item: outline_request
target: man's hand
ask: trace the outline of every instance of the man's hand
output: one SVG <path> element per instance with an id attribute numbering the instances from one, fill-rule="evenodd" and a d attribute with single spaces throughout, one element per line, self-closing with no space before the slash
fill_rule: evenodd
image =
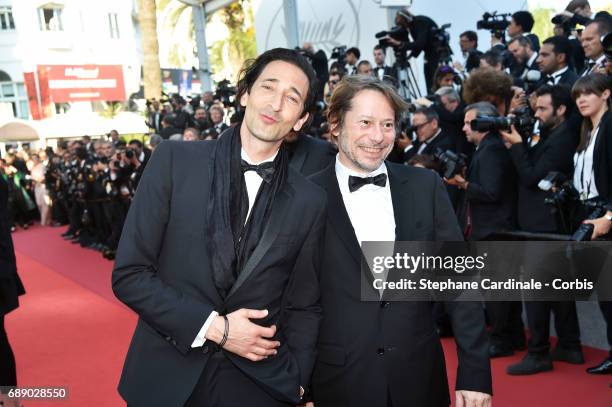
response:
<path id="1" fill-rule="evenodd" d="M 312 402 L 307 402 L 307 403 L 296 406 L 298 407 L 315 407 L 314 403 Z"/>
<path id="2" fill-rule="evenodd" d="M 515 86 L 512 86 L 513 91 L 514 95 L 511 101 L 510 107 L 510 111 L 513 111 L 519 108 L 527 106 L 527 100 L 526 95 L 524 90 L 519 87 Z"/>
<path id="3" fill-rule="evenodd" d="M 592 224 L 594 227 L 594 229 L 590 240 L 594 240 L 609 233 L 612 228 L 612 222 L 610 221 L 604 216 L 596 219 L 590 220 L 586 220 L 582 223 L 588 224 Z M 608 215 L 612 214 L 610 211 L 606 214 Z"/>
<path id="4" fill-rule="evenodd" d="M 492 400 L 491 395 L 485 393 L 470 391 L 462 390 L 458 390 L 456 393 L 455 407 L 492 407 Z"/>
<path id="5" fill-rule="evenodd" d="M 461 189 L 467 189 L 469 182 L 462 176 L 458 174 L 456 174 L 453 178 L 447 179 L 449 178 L 444 178 L 444 180 L 447 184 L 451 185 L 456 186 Z"/>
<path id="6" fill-rule="evenodd" d="M 259 310 L 241 309 L 227 315 L 229 323 L 229 331 L 227 340 L 223 348 L 229 351 L 252 361 L 260 361 L 277 353 L 276 349 L 280 346 L 280 342 L 267 339 L 265 338 L 272 338 L 276 332 L 276 326 L 265 328 L 251 322 L 250 319 L 260 319 L 265 318 L 268 314 L 268 310 Z M 225 328 L 225 322 L 223 316 L 217 316 L 206 333 L 206 339 L 211 340 L 217 344 L 221 342 Z"/>
<path id="7" fill-rule="evenodd" d="M 412 145 L 412 140 L 408 137 L 404 131 L 402 131 L 399 136 L 396 140 L 397 146 L 402 149 L 403 152 L 408 146 Z"/>
<path id="8" fill-rule="evenodd" d="M 500 130 L 500 133 L 507 148 L 510 148 L 512 144 L 517 144 L 522 142 L 522 139 L 520 135 L 514 126 L 513 124 L 511 127 L 511 132 Z"/>
<path id="9" fill-rule="evenodd" d="M 425 97 L 420 97 L 414 101 L 415 104 L 426 107 L 430 107 L 434 102 L 433 102 Z"/>

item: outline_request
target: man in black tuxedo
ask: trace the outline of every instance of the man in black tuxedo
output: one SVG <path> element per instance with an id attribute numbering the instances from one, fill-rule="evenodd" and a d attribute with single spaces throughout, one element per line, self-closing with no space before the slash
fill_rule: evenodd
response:
<path id="1" fill-rule="evenodd" d="M 219 135 L 230 127 L 223 121 L 225 113 L 222 107 L 218 105 L 213 105 L 209 110 L 210 118 L 211 116 L 212 127 Z"/>
<path id="2" fill-rule="evenodd" d="M 474 131 L 471 127 L 471 121 L 479 117 L 499 117 L 498 108 L 488 102 L 478 102 L 466 107 L 463 129 L 469 142 L 476 144 L 476 150 L 468 167 L 466 177 L 457 174 L 447 182 L 458 187 L 464 191 L 464 198 L 458 212 L 465 237 L 470 240 L 485 240 L 497 232 L 516 230 L 516 192 L 517 184 L 516 173 L 509 154 L 498 133 L 493 131 L 485 132 Z M 487 303 L 487 309 L 491 322 L 491 345 L 488 351 L 491 357 L 509 356 L 517 349 L 523 349 L 525 345 L 525 338 L 521 316 L 522 308 L 520 302 L 510 302 L 494 301 Z"/>
<path id="3" fill-rule="evenodd" d="M 508 43 L 508 49 L 513 56 L 516 64 L 510 68 L 510 73 L 514 77 L 516 86 L 523 86 L 526 81 L 532 81 L 533 74 L 529 72 L 540 71 L 537 62 L 538 52 L 533 49 L 533 46 L 529 39 L 523 36 L 519 36 Z"/>
<path id="4" fill-rule="evenodd" d="M 289 166 L 287 152 L 281 147 L 284 137 L 291 131 L 299 131 L 313 110 L 317 91 L 315 74 L 307 61 L 294 50 L 277 48 L 263 53 L 242 71 L 236 94 L 245 111 L 244 120 L 216 140 L 193 143 L 165 142 L 158 146 L 146 169 L 128 215 L 118 251 L 112 281 L 115 295 L 138 314 L 139 319 L 126 359 L 119 387 L 120 393 L 130 406 L 289 406 L 298 404 L 308 385 L 315 357 L 315 347 L 320 318 L 318 273 L 325 214 L 325 194 Z"/>
<path id="5" fill-rule="evenodd" d="M 24 288 L 20 279 L 17 273 L 16 262 L 10 228 L 8 212 L 8 185 L 0 173 L 0 386 L 17 386 L 17 381 L 15 359 L 9 342 L 4 323 L 5 316 L 19 306 L 18 296 L 25 294 Z"/>
<path id="6" fill-rule="evenodd" d="M 570 40 L 562 36 L 555 36 L 546 39 L 543 43 L 536 61 L 543 76 L 538 86 L 545 85 L 567 85 L 570 89 L 579 77 L 569 65 L 571 60 L 572 50 Z"/>
<path id="7" fill-rule="evenodd" d="M 386 80 L 392 82 L 392 83 L 397 80 L 397 73 L 395 69 L 385 64 L 386 53 L 385 48 L 381 47 L 380 45 L 376 45 L 373 50 L 373 54 L 375 66 L 373 70 L 374 75 L 381 80 Z"/>
<path id="8" fill-rule="evenodd" d="M 289 165 L 306 177 L 320 171 L 328 166 L 335 158 L 337 151 L 333 144 L 324 140 L 315 138 L 303 133 L 291 133 L 286 139 L 286 143 L 289 154 Z"/>
<path id="9" fill-rule="evenodd" d="M 540 49 L 538 36 L 530 32 L 532 29 L 535 21 L 531 13 L 527 11 L 521 10 L 513 13 L 510 23 L 507 28 L 508 36 L 513 39 L 521 37 L 525 37 L 531 42 L 532 48 L 535 52 Z"/>
<path id="10" fill-rule="evenodd" d="M 552 195 L 552 191 L 542 191 L 538 185 L 552 170 L 569 176 L 573 171 L 573 156 L 578 144 L 578 136 L 568 127 L 566 117 L 573 104 L 569 89 L 562 85 L 544 85 L 536 91 L 536 110 L 535 115 L 539 122 L 540 133 L 538 139 L 534 136 L 524 141 L 519 133 L 513 128 L 511 132 L 501 132 L 504 141 L 509 150 L 518 175 L 518 223 L 520 230 L 544 233 L 561 233 L 551 212 L 551 207 L 545 204 L 545 199 Z M 577 364 L 584 363 L 580 340 L 580 334 L 575 301 L 544 302 L 525 301 L 526 314 L 531 335 L 528 344 L 528 353 L 521 361 L 508 367 L 507 372 L 512 375 L 525 375 L 551 370 L 553 366 L 553 360 Z M 554 314 L 556 330 L 559 340 L 554 351 L 550 354 L 550 318 L 551 310 Z M 526 262 L 538 258 L 538 252 L 527 249 Z M 549 44 L 545 41 L 542 46 L 542 54 Z"/>
<path id="11" fill-rule="evenodd" d="M 446 150 L 456 150 L 456 144 L 452 138 L 443 132 L 439 125 L 439 114 L 431 107 L 417 109 L 412 118 L 412 127 L 417 135 L 417 139 L 413 144 L 411 143 L 405 148 L 404 161 L 410 160 L 414 155 L 418 154 L 433 155 L 437 149 Z"/>
<path id="12" fill-rule="evenodd" d="M 333 137 L 338 139 L 339 153 L 334 163 L 310 179 L 327 191 L 328 203 L 321 286 L 321 299 L 324 316 L 318 341 L 318 356 L 312 379 L 312 398 L 316 407 L 446 406 L 450 404 L 444 359 L 433 316 L 431 302 L 387 302 L 383 293 L 382 301 L 370 302 L 361 301 L 361 241 L 460 240 L 461 234 L 443 185 L 437 175 L 432 171 L 384 162 L 393 146 L 397 124 L 406 105 L 392 86 L 376 78 L 360 77 L 345 77 L 336 90 L 329 106 L 328 117 Z M 482 305 L 464 302 L 448 304 L 459 349 L 459 365 L 456 389 L 457 403 L 472 406 L 490 406 L 491 378 Z"/>

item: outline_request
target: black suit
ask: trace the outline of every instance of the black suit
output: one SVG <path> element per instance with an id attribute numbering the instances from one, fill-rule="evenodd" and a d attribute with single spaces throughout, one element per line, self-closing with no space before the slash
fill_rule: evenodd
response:
<path id="1" fill-rule="evenodd" d="M 432 302 L 361 302 L 361 283 L 360 262 L 362 254 L 339 188 L 334 163 L 311 179 L 326 190 L 328 195 L 327 227 L 324 242 L 323 271 L 321 277 L 321 298 L 324 316 L 318 342 L 318 357 L 312 379 L 313 399 L 316 407 L 371 407 L 386 406 L 389 399 L 394 406 L 446 406 L 450 404 L 444 357 L 433 319 Z M 387 162 L 396 228 L 396 240 L 413 241 L 446 240 L 462 240 L 455 216 L 439 177 L 431 171 Z M 448 304 L 458 345 L 460 362 L 456 388 L 491 393 L 491 378 L 482 308 L 478 303 L 458 303 Z"/>
<path id="2" fill-rule="evenodd" d="M 573 172 L 573 157 L 578 141 L 577 135 L 570 131 L 566 124 L 562 124 L 532 147 L 522 143 L 514 144 L 509 151 L 516 170 L 518 174 L 518 225 L 521 230 L 533 232 L 545 232 L 554 233 L 558 231 L 557 226 L 550 207 L 544 204 L 544 200 L 552 194 L 542 190 L 538 187 L 538 183 L 551 171 L 561 172 L 568 176 Z"/>
<path id="3" fill-rule="evenodd" d="M 392 83 L 396 83 L 397 79 L 397 70 L 392 67 L 391 67 L 384 65 L 383 67 L 379 67 L 377 66 L 373 68 L 373 73 L 375 77 L 380 78 L 383 80 L 391 81 Z M 382 79 L 380 76 L 380 72 L 382 69 Z"/>
<path id="4" fill-rule="evenodd" d="M 514 230 L 516 226 L 516 174 L 508 152 L 498 134 L 490 133 L 484 137 L 473 156 L 467 174 L 469 185 L 465 193 L 466 202 L 461 209 L 465 213 L 468 204 L 471 212 L 472 223 L 470 240 L 483 240 L 493 233 L 505 230 Z"/>
<path id="5" fill-rule="evenodd" d="M 555 85 L 563 85 L 569 87 L 570 89 L 579 77 L 571 68 L 568 68 L 559 78 Z M 536 87 L 536 89 L 541 86 L 547 84 L 554 85 L 548 81 L 552 81 L 552 76 L 544 75 L 541 80 Z"/>
<path id="6" fill-rule="evenodd" d="M 210 255 L 206 249 L 207 205 L 211 198 L 209 163 L 217 141 L 205 141 L 197 143 L 165 142 L 158 146 L 148 164 L 129 212 L 118 249 L 112 281 L 114 293 L 140 316 L 126 359 L 118 391 L 131 406 L 183 406 L 191 395 L 212 388 L 203 378 L 213 373 L 207 367 L 213 354 L 214 366 L 222 365 L 225 373 L 229 371 L 247 387 L 235 388 L 232 382 L 219 380 L 214 387 L 222 397 L 240 398 L 239 405 L 271 406 L 299 403 L 299 386 L 307 387 L 315 357 L 315 344 L 320 318 L 318 271 L 325 212 L 325 196 L 321 190 L 289 167 L 286 184 L 275 197 L 269 221 L 257 246 L 226 297 L 222 299 L 213 281 Z M 276 339 L 281 343 L 278 354 L 261 362 L 253 362 L 224 350 L 216 352 L 217 346 L 208 340 L 203 347 L 191 348 L 196 336 L 213 309 L 223 315 L 243 308 L 269 310 L 268 317 L 255 321 L 265 326 L 277 325 Z M 249 397 L 255 392 L 267 393 L 268 400 L 261 403 Z"/>
<path id="7" fill-rule="evenodd" d="M 4 325 L 4 316 L 19 306 L 18 296 L 25 294 L 24 288 L 20 279 L 17 273 L 16 262 L 8 217 L 8 185 L 4 179 L 0 174 L 0 385 L 5 386 L 16 386 L 16 373 L 14 356 L 8 340 Z"/>
<path id="8" fill-rule="evenodd" d="M 435 137 L 424 142 L 426 145 L 420 153 L 420 154 L 433 156 L 437 149 L 441 149 L 442 151 L 451 150 L 456 151 L 456 144 L 453 138 L 448 136 L 445 132 L 442 131 Z M 404 155 L 404 161 L 406 162 L 419 153 L 418 152 L 423 143 L 416 141 L 413 147 L 407 151 Z"/>
<path id="9" fill-rule="evenodd" d="M 540 190 L 538 183 L 551 171 L 557 171 L 569 176 L 573 169 L 573 157 L 579 138 L 563 123 L 547 135 L 542 132 L 542 138 L 533 148 L 523 143 L 514 144 L 509 151 L 518 174 L 518 224 L 521 230 L 533 232 L 542 232 L 555 233 L 559 231 L 550 207 L 543 202 L 553 193 Z M 550 313 L 554 310 L 555 326 L 559 339 L 557 347 L 572 350 L 580 350 L 580 334 L 575 301 L 539 302 L 526 301 L 525 305 L 530 334 L 528 346 L 530 354 L 546 354 L 550 347 Z M 525 261 L 538 260 L 538 252 L 527 249 Z M 541 264 L 538 266 L 546 268 L 548 264 Z"/>
<path id="10" fill-rule="evenodd" d="M 292 151 L 289 165 L 305 176 L 309 176 L 327 167 L 334 159 L 337 153 L 336 148 L 329 142 L 315 138 L 305 134 L 300 134 L 297 139 L 291 147 Z"/>

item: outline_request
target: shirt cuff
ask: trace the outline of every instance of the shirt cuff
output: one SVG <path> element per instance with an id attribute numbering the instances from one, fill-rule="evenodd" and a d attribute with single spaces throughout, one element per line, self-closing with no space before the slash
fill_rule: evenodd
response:
<path id="1" fill-rule="evenodd" d="M 412 144 L 408 145 L 408 146 L 404 148 L 404 153 L 406 153 L 414 147 L 414 146 L 415 145 Z"/>
<path id="2" fill-rule="evenodd" d="M 219 315 L 216 311 L 212 311 L 201 329 L 198 333 L 194 341 L 191 346 L 193 348 L 200 347 L 205 343 L 206 339 L 205 335 L 206 335 L 207 331 L 215 318 Z"/>

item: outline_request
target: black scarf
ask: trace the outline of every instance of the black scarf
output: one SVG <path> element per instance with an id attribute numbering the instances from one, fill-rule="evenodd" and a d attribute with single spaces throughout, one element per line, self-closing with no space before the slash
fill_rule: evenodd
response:
<path id="1" fill-rule="evenodd" d="M 222 298 L 226 297 L 261 238 L 269 219 L 274 199 L 285 183 L 288 169 L 288 161 L 285 148 L 281 147 L 274 161 L 275 172 L 271 182 L 262 182 L 255 200 L 248 221 L 245 225 L 248 208 L 248 196 L 243 172 L 241 166 L 241 143 L 240 134 L 241 122 L 229 129 L 216 142 L 215 148 L 212 154 L 209 169 L 211 176 L 210 198 L 207 209 L 208 217 L 208 248 L 211 259 L 214 283 Z"/>

